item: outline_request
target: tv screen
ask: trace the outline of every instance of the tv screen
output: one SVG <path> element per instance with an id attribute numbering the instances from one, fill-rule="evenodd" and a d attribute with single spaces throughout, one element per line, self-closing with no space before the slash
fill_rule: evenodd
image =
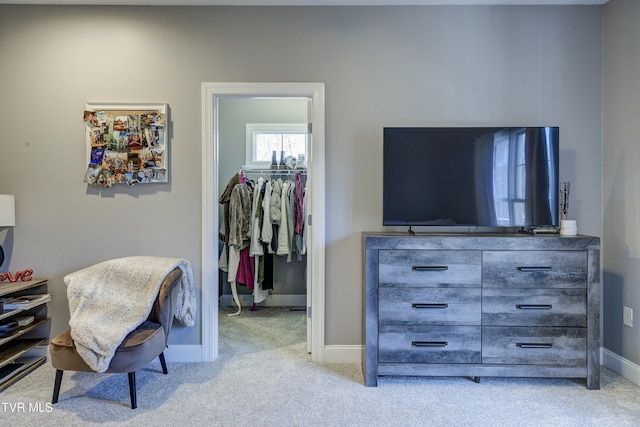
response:
<path id="1" fill-rule="evenodd" d="M 517 227 L 557 227 L 559 218 L 558 203 L 559 127 L 386 127 L 383 137 L 383 226 L 430 226 L 434 225 L 455 226 Z"/>

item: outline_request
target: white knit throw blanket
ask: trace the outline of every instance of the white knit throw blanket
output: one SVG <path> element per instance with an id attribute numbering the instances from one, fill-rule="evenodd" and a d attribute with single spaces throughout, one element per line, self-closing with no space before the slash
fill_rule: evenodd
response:
<path id="1" fill-rule="evenodd" d="M 67 286 L 67 294 L 70 312 L 70 333 L 79 354 L 92 370 L 99 372 L 106 372 L 117 348 L 128 334 L 148 318 L 162 282 L 168 273 L 177 267 L 181 268 L 182 275 L 176 307 L 175 317 L 187 326 L 195 325 L 196 298 L 192 270 L 188 261 L 183 259 L 143 256 L 133 256 L 105 261 L 64 276 L 64 281 Z"/>

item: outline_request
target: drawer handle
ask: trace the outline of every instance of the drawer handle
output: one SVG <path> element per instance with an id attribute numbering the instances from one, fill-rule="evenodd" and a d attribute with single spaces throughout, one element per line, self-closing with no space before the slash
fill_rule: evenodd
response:
<path id="1" fill-rule="evenodd" d="M 412 346 L 417 347 L 446 347 L 449 343 L 445 341 L 412 341 Z"/>
<path id="2" fill-rule="evenodd" d="M 549 266 L 518 266 L 515 268 L 519 271 L 524 272 L 534 272 L 547 271 L 551 271 L 553 267 Z"/>
<path id="3" fill-rule="evenodd" d="M 413 303 L 411 308 L 422 309 L 444 309 L 448 307 L 448 303 Z"/>
<path id="4" fill-rule="evenodd" d="M 552 348 L 552 344 L 550 343 L 516 343 L 516 346 L 522 348 Z"/>
<path id="5" fill-rule="evenodd" d="M 414 271 L 444 271 L 448 270 L 448 266 L 413 266 L 412 269 Z"/>
<path id="6" fill-rule="evenodd" d="M 552 309 L 552 305 L 550 304 L 516 304 L 516 308 L 518 309 L 527 310 L 548 310 Z"/>

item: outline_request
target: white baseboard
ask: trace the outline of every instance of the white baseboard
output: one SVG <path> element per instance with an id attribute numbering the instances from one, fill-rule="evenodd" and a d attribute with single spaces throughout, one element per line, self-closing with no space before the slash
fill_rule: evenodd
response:
<path id="1" fill-rule="evenodd" d="M 307 298 L 305 294 L 274 294 L 269 296 L 266 300 L 258 305 L 262 306 L 277 307 L 287 307 L 298 306 L 305 307 Z M 220 302 L 222 306 L 235 307 L 235 304 L 232 298 L 232 295 L 226 294 L 221 296 Z M 241 294 L 238 297 L 242 306 L 251 306 L 253 303 L 253 295 Z"/>
<path id="2" fill-rule="evenodd" d="M 601 355 L 602 365 L 620 375 L 635 384 L 640 386 L 640 366 L 608 350 L 603 348 Z"/>
<path id="3" fill-rule="evenodd" d="M 324 359 L 325 363 L 361 363 L 362 357 L 363 346 L 359 345 L 326 345 L 325 350 Z"/>

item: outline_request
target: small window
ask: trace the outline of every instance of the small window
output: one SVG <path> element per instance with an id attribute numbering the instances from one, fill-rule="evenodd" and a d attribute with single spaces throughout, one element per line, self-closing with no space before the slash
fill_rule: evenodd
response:
<path id="1" fill-rule="evenodd" d="M 246 124 L 246 164 L 259 169 L 268 169 L 272 162 L 273 152 L 276 151 L 276 160 L 280 162 L 281 152 L 284 151 L 284 156 L 291 156 L 297 159 L 299 155 L 303 155 L 307 158 L 307 124 L 254 124 Z"/>

